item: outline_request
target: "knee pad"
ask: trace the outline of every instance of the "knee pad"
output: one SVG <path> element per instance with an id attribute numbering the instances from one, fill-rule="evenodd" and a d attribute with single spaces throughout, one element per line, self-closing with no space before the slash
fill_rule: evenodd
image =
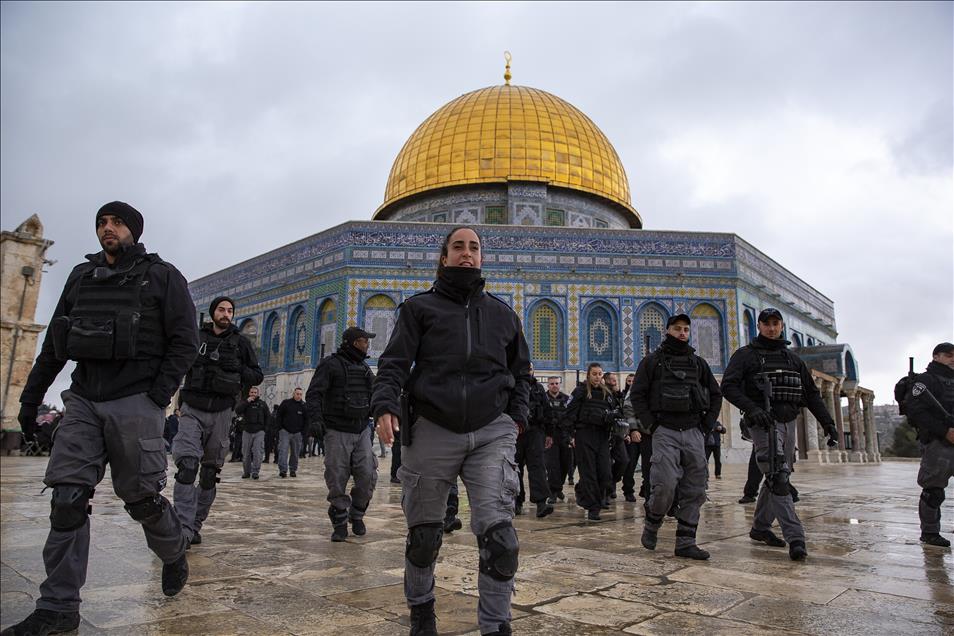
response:
<path id="1" fill-rule="evenodd" d="M 51 501 L 51 512 L 50 516 L 51 528 L 58 531 L 72 531 L 84 525 L 91 511 L 89 503 L 94 490 L 82 485 L 63 484 L 54 486 Z"/>
<path id="2" fill-rule="evenodd" d="M 479 567 L 480 571 L 499 581 L 508 581 L 512 579 L 517 571 L 519 546 L 516 532 L 512 525 L 511 521 L 507 520 L 493 525 L 484 533 L 477 538 L 479 551 Z"/>
<path id="3" fill-rule="evenodd" d="M 199 475 L 199 487 L 207 491 L 213 489 L 220 479 L 217 475 L 222 470 L 213 465 L 203 465 L 200 470 Z"/>
<path id="4" fill-rule="evenodd" d="M 406 547 L 406 557 L 415 566 L 421 568 L 430 567 L 437 559 L 442 542 L 443 528 L 443 523 L 430 523 L 416 526 L 409 529 Z"/>
<path id="5" fill-rule="evenodd" d="M 166 505 L 166 500 L 159 495 L 157 495 L 135 502 L 126 504 L 124 508 L 132 518 L 138 522 L 143 523 L 154 521 L 158 519 L 164 512 Z"/>
<path id="6" fill-rule="evenodd" d="M 773 494 L 781 496 L 791 495 L 791 489 L 789 481 L 790 476 L 788 472 L 781 471 L 772 477 L 769 483 L 770 489 Z"/>
<path id="7" fill-rule="evenodd" d="M 179 483 L 186 485 L 190 485 L 194 484 L 199 468 L 199 462 L 198 458 L 192 457 L 181 457 L 176 463 L 178 470 L 175 475 L 175 480 Z"/>
<path id="8" fill-rule="evenodd" d="M 939 508 L 945 499 L 945 492 L 943 488 L 924 488 L 921 495 L 921 499 L 928 507 L 935 508 Z"/>

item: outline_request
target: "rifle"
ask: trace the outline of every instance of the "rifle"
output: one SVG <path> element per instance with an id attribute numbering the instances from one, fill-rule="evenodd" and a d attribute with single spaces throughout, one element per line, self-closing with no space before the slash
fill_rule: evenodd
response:
<path id="1" fill-rule="evenodd" d="M 776 476 L 780 468 L 778 462 L 777 424 L 771 410 L 771 405 L 772 389 L 768 374 L 764 371 L 757 374 L 758 381 L 763 398 L 763 410 L 770 415 L 771 422 L 768 428 L 768 448 L 769 456 L 767 462 L 770 468 L 765 476 L 771 480 Z"/>

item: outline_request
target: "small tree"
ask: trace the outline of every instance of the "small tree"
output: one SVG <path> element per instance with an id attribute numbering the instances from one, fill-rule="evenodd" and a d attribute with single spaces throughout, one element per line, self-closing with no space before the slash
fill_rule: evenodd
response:
<path id="1" fill-rule="evenodd" d="M 921 453 L 915 429 L 908 422 L 906 417 L 901 424 L 895 429 L 893 442 L 891 446 L 887 449 L 885 454 L 889 456 L 906 457 L 919 457 Z"/>

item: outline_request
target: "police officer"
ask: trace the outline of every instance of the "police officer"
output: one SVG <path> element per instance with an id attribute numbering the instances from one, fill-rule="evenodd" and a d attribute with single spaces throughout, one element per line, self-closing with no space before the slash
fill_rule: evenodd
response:
<path id="1" fill-rule="evenodd" d="M 707 468 L 704 447 L 705 436 L 715 425 L 722 403 L 722 395 L 707 362 L 695 353 L 688 343 L 691 326 L 690 318 L 685 313 L 669 317 L 666 336 L 658 349 L 643 359 L 637 370 L 630 396 L 636 417 L 653 432 L 652 469 L 650 473 L 651 490 L 646 505 L 646 515 L 641 542 L 646 549 L 654 550 L 657 543 L 657 533 L 678 491 L 678 504 L 674 510 L 677 521 L 675 555 L 698 560 L 709 559 L 709 553 L 695 545 L 700 509 L 706 498 Z"/>
<path id="2" fill-rule="evenodd" d="M 548 405 L 548 414 L 550 421 L 548 428 L 551 432 L 552 443 L 545 451 L 546 464 L 550 493 L 548 503 L 553 504 L 558 500 L 564 500 L 563 485 L 567 478 L 572 461 L 572 449 L 569 444 L 572 437 L 572 429 L 565 417 L 569 396 L 561 391 L 561 378 L 557 376 L 549 376 L 547 380 L 547 386 L 546 397 Z"/>
<path id="3" fill-rule="evenodd" d="M 20 424 L 34 419 L 47 391 L 68 359 L 77 361 L 70 389 L 62 394 L 65 409 L 43 482 L 52 489 L 51 529 L 42 552 L 47 576 L 41 586 L 35 612 L 8 632 L 14 634 L 44 634 L 75 630 L 79 623 L 80 589 L 85 583 L 90 541 L 90 500 L 109 463 L 114 491 L 125 503 L 125 510 L 142 525 L 148 547 L 163 561 L 162 590 L 169 597 L 181 591 L 188 577 L 187 544 L 174 509 L 160 493 L 166 483 L 166 456 L 163 435 L 165 409 L 197 354 L 195 307 L 181 273 L 138 242 L 143 229 L 143 216 L 129 204 L 117 201 L 102 206 L 95 216 L 96 234 L 103 249 L 72 270 L 58 302 L 40 352 L 21 395 Z"/>
<path id="4" fill-rule="evenodd" d="M 324 439 L 325 455 L 324 477 L 328 489 L 329 515 L 333 528 L 332 541 L 338 542 L 347 540 L 349 519 L 355 536 L 366 535 L 366 527 L 363 520 L 377 481 L 377 462 L 368 428 L 369 422 L 371 393 L 374 376 L 366 362 L 370 339 L 377 335 L 356 327 L 348 327 L 344 333 L 342 342 L 337 351 L 321 360 L 314 373 L 307 391 L 306 402 L 308 417 L 312 427 Z M 345 488 L 353 475 L 354 484 L 349 496 Z"/>
<path id="5" fill-rule="evenodd" d="M 479 544 L 478 623 L 482 634 L 510 634 L 511 604 L 519 547 L 512 521 L 518 484 L 514 458 L 518 424 L 527 424 L 530 360 L 519 318 L 505 302 L 484 291 L 485 282 L 480 273 L 482 241 L 471 227 L 456 227 L 445 237 L 440 256 L 436 282 L 430 291 L 411 297 L 402 304 L 391 339 L 381 357 L 371 405 L 380 436 L 389 444 L 398 429 L 403 436 L 403 462 L 398 474 L 403 488 L 402 505 L 408 522 L 404 589 L 411 611 L 411 634 L 437 634 L 434 610 L 434 568 L 442 540 L 447 495 L 452 483 L 461 476 L 469 496 L 471 528 Z M 407 391 L 410 416 L 401 417 L 401 390 Z"/>
<path id="6" fill-rule="evenodd" d="M 609 507 L 606 498 L 613 484 L 610 455 L 610 433 L 620 408 L 612 392 L 603 382 L 603 371 L 600 363 L 589 363 L 587 371 L 586 381 L 574 390 L 568 401 L 566 419 L 574 424 L 574 436 L 571 442 L 574 448 L 579 475 L 575 488 L 577 505 L 587 511 L 587 519 L 597 521 L 601 519 L 600 510 Z"/>
<path id="7" fill-rule="evenodd" d="M 546 391 L 535 377 L 531 377 L 529 403 L 529 417 L 527 425 L 518 435 L 516 449 L 516 457 L 520 487 L 515 504 L 515 514 L 522 514 L 522 507 L 526 496 L 523 477 L 524 467 L 527 469 L 531 500 L 536 506 L 536 517 L 541 518 L 551 514 L 554 510 L 552 504 L 548 502 L 549 492 L 544 456 L 545 449 L 552 444 L 552 432 L 549 428 L 549 406 L 546 396 Z"/>
<path id="8" fill-rule="evenodd" d="M 919 505 L 921 532 L 920 541 L 931 546 L 950 547 L 950 541 L 940 535 L 941 505 L 945 499 L 945 489 L 954 474 L 954 344 L 945 341 L 934 348 L 932 362 L 928 365 L 925 373 L 917 375 L 909 385 L 908 396 L 904 403 L 905 411 L 909 421 L 917 430 L 922 449 L 922 456 L 917 482 L 922 489 Z"/>
<path id="9" fill-rule="evenodd" d="M 261 464 L 267 427 L 271 418 L 267 403 L 260 398 L 260 388 L 252 386 L 249 390 L 248 397 L 236 407 L 236 415 L 241 416 L 243 465 L 243 479 L 250 478 L 258 481 Z"/>
<path id="10" fill-rule="evenodd" d="M 613 483 L 608 496 L 613 499 L 617 498 L 616 485 L 623 480 L 626 469 L 630 459 L 628 448 L 630 441 L 629 429 L 624 416 L 620 420 L 620 425 L 612 427 L 610 441 L 610 454 Z M 628 393 L 619 389 L 616 374 L 609 372 L 604 374 L 604 383 L 612 393 L 618 405 L 622 409 L 624 397 Z"/>
<path id="11" fill-rule="evenodd" d="M 781 337 L 784 327 L 782 315 L 776 308 L 766 308 L 759 314 L 757 325 L 759 334 L 751 343 L 733 353 L 723 376 L 721 388 L 726 399 L 741 410 L 751 435 L 759 468 L 766 477 L 758 496 L 750 538 L 774 547 L 784 547 L 785 543 L 771 531 L 772 524 L 777 517 L 792 560 L 804 560 L 807 556 L 804 530 L 795 510 L 790 484 L 792 452 L 785 454 L 786 443 L 800 409 L 806 405 L 830 438 L 835 439 L 837 432 L 834 421 L 826 408 L 809 370 L 803 361 L 786 347 L 791 343 Z M 775 428 L 775 458 L 771 457 L 770 431 Z M 764 408 L 767 395 L 770 408 Z"/>
<path id="12" fill-rule="evenodd" d="M 181 392 L 181 412 L 179 428 L 172 445 L 173 460 L 178 469 L 175 474 L 174 503 L 185 538 L 195 545 L 202 543 L 200 530 L 216 497 L 218 476 L 224 463 L 233 411 L 244 387 L 262 382 L 263 376 L 250 341 L 232 324 L 235 306 L 232 299 L 223 296 L 213 299 L 208 310 L 211 320 L 199 330 L 199 354 L 186 376 Z M 243 447 L 243 460 L 247 456 Z"/>
<path id="13" fill-rule="evenodd" d="M 292 398 L 284 400 L 279 406 L 276 418 L 279 437 L 277 460 L 280 478 L 285 478 L 290 470 L 291 477 L 296 477 L 302 445 L 303 433 L 308 426 L 306 408 L 303 398 L 303 393 L 301 387 L 295 387 Z"/>

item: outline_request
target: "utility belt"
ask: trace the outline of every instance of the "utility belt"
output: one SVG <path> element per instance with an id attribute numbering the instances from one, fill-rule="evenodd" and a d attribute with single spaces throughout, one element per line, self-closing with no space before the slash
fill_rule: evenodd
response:
<path id="1" fill-rule="evenodd" d="M 681 432 L 695 428 L 700 428 L 700 424 L 688 422 L 682 423 L 669 421 L 664 418 L 664 414 L 656 414 L 656 430 L 660 427 L 666 428 L 672 430 Z"/>
<path id="2" fill-rule="evenodd" d="M 240 392 L 242 387 L 240 372 L 226 372 L 217 366 L 209 365 L 195 365 L 190 370 L 185 388 L 189 390 L 204 393 L 209 392 L 224 396 L 233 396 Z"/>

